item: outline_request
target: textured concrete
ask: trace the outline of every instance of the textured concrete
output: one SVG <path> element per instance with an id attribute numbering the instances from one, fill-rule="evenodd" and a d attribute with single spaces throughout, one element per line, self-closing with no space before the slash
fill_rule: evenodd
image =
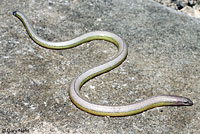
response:
<path id="1" fill-rule="evenodd" d="M 97 0 L 93 1 L 89 0 L 73 0 L 69 1 L 65 0 L 54 1 L 36 0 L 2 0 L 0 7 L 0 119 L 0 133 L 64 134 L 65 133 L 78 134 L 82 133 L 87 134 L 93 133 L 100 134 L 167 134 L 200 134 L 200 121 L 200 21 L 161 5 L 151 0 L 114 0 L 103 1 Z M 129 46 L 129 54 L 125 62 L 119 67 L 90 81 L 84 85 L 81 91 L 82 95 L 92 102 L 100 104 L 125 104 L 136 101 L 150 96 L 163 94 L 180 95 L 185 96 L 193 100 L 194 105 L 190 107 L 162 107 L 153 109 L 133 116 L 112 118 L 95 116 L 82 111 L 74 106 L 69 98 L 68 93 L 70 83 L 76 75 L 94 66 L 101 64 L 113 56 L 117 50 L 113 45 L 104 41 L 93 41 L 72 49 L 62 50 L 52 50 L 43 48 L 34 43 L 27 35 L 21 22 L 11 14 L 17 9 L 24 13 L 31 21 L 38 34 L 42 37 L 51 41 L 69 40 L 77 36 L 90 31 L 101 30 L 113 32 L 121 36 Z"/>

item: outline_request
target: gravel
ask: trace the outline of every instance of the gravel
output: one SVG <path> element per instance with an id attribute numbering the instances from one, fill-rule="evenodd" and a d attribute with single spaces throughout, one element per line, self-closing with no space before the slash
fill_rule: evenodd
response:
<path id="1" fill-rule="evenodd" d="M 194 7 L 199 6 L 200 2 L 199 0 L 154 0 L 162 4 L 177 10 L 180 10 L 187 6 L 191 7 L 192 8 L 196 8 Z"/>

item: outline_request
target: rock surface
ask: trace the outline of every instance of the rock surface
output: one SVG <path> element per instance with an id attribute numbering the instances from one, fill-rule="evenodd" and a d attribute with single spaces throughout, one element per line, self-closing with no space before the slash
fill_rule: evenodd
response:
<path id="1" fill-rule="evenodd" d="M 150 0 L 135 0 L 132 2 L 129 0 L 110 0 L 106 1 L 74 0 L 69 1 L 65 0 L 54 1 L 36 0 L 2 0 L 0 7 L 0 91 L 0 133 L 63 134 L 78 134 L 82 133 L 87 134 L 93 133 L 100 134 L 119 134 L 124 133 L 129 134 L 161 134 L 165 133 L 170 134 L 200 134 L 200 120 L 200 21 Z M 87 32 L 98 30 L 103 30 L 115 33 L 122 37 L 129 46 L 129 54 L 125 62 L 117 68 L 86 83 L 81 90 L 82 95 L 94 103 L 115 105 L 122 104 L 126 104 L 140 100 L 150 96 L 164 94 L 178 95 L 185 96 L 193 100 L 194 105 L 190 107 L 162 107 L 153 109 L 133 116 L 112 118 L 95 116 L 82 111 L 74 106 L 70 100 L 68 94 L 70 82 L 80 73 L 90 68 L 105 62 L 115 54 L 117 50 L 112 44 L 104 41 L 92 41 L 75 48 L 64 50 L 52 50 L 43 48 L 34 43 L 28 36 L 21 22 L 11 14 L 16 10 L 23 12 L 30 20 L 37 32 L 41 37 L 51 41 L 55 41 L 68 40 Z"/>

